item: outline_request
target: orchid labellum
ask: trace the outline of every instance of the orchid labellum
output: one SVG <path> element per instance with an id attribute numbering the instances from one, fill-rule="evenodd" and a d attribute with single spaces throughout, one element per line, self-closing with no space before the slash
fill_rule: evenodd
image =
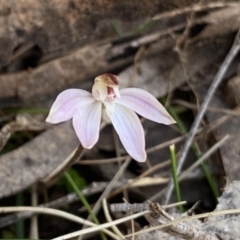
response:
<path id="1" fill-rule="evenodd" d="M 148 92 L 144 90 L 136 88 L 127 88 L 119 90 L 118 77 L 112 74 L 107 73 L 96 77 L 92 89 L 92 93 L 79 89 L 68 89 L 59 94 L 52 106 L 46 121 L 54 124 L 66 121 L 72 118 L 75 131 L 83 147 L 89 149 L 95 145 L 99 138 L 100 125 L 103 111 L 105 111 L 112 123 L 123 145 L 130 156 L 134 159 L 140 162 L 146 161 L 145 140 L 143 128 L 137 114 L 141 115 L 143 117 L 158 123 L 162 123 L 167 125 L 175 123 L 173 119 L 155 97 Z"/>

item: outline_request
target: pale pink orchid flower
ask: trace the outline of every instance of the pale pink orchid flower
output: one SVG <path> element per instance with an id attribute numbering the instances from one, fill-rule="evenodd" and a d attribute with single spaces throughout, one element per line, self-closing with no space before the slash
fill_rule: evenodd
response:
<path id="1" fill-rule="evenodd" d="M 118 77 L 112 74 L 107 73 L 96 77 L 92 89 L 92 93 L 79 89 L 69 89 L 62 92 L 58 95 L 52 106 L 46 121 L 54 124 L 66 121 L 72 118 L 73 126 L 78 137 L 83 147 L 87 149 L 91 149 L 95 145 L 99 138 L 100 126 L 102 115 L 102 111 L 106 111 L 107 115 L 111 121 L 124 147 L 129 155 L 134 159 L 140 162 L 144 162 L 146 159 L 145 142 L 144 130 L 137 114 L 141 115 L 143 117 L 158 123 L 162 123 L 167 125 L 175 123 L 173 119 L 155 97 L 148 92 L 144 90 L 136 88 L 127 88 L 119 90 Z"/>

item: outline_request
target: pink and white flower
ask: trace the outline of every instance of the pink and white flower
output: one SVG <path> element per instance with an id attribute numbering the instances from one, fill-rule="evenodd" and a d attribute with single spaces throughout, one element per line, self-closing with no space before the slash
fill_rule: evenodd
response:
<path id="1" fill-rule="evenodd" d="M 79 89 L 68 89 L 59 94 L 52 106 L 46 121 L 54 124 L 66 121 L 72 118 L 74 129 L 83 147 L 89 149 L 95 145 L 99 138 L 100 126 L 102 115 L 102 111 L 106 111 L 107 115 L 110 119 L 123 145 L 130 156 L 134 159 L 140 162 L 146 161 L 145 142 L 144 131 L 137 114 L 156 122 L 168 125 L 176 122 L 173 119 L 155 97 L 148 92 L 144 90 L 136 88 L 128 88 L 119 90 L 118 77 L 112 74 L 107 73 L 96 77 L 92 89 L 92 93 Z"/>

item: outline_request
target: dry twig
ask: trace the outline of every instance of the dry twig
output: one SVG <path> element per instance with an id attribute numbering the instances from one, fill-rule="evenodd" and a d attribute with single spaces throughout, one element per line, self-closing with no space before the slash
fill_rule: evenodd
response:
<path id="1" fill-rule="evenodd" d="M 135 212 L 142 212 L 147 210 L 151 210 L 152 209 L 151 205 L 155 203 L 147 202 L 149 203 L 136 203 L 132 204 L 128 203 L 123 203 L 111 204 L 110 207 L 111 211 L 114 212 L 126 212 L 130 211 Z M 183 202 L 180 202 L 163 206 L 161 206 L 165 209 L 171 208 L 174 207 L 181 205 L 186 204 L 186 201 L 181 201 Z"/>

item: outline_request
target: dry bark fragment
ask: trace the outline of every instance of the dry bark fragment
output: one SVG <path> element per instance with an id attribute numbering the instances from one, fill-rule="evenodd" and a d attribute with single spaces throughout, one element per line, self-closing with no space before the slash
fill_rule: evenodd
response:
<path id="1" fill-rule="evenodd" d="M 153 16 L 155 14 L 161 12 L 165 9 L 171 9 L 180 6 L 184 6 L 191 3 L 191 1 L 182 0 L 177 2 L 172 0 L 165 4 L 165 1 L 157 0 L 150 1 L 146 0 L 141 1 L 141 5 L 138 0 L 124 0 L 120 1 L 106 0 L 53 0 L 49 1 L 33 0 L 9 0 L 0 2 L 0 23 L 1 27 L 0 32 L 0 66 L 6 66 L 11 60 L 12 54 L 14 49 L 21 44 L 31 42 L 40 47 L 43 52 L 48 52 L 55 51 L 62 48 L 71 48 L 72 44 L 94 34 L 98 37 L 105 37 L 103 32 L 98 32 L 97 27 L 100 23 L 110 19 L 116 19 L 124 21 L 131 21 Z"/>
<path id="2" fill-rule="evenodd" d="M 238 6 L 228 7 L 230 8 L 221 9 L 217 11 L 214 11 L 203 17 L 197 20 L 196 23 L 206 25 L 202 31 L 194 38 L 193 37 L 192 41 L 196 41 L 200 39 L 209 37 L 218 36 L 222 36 L 226 34 L 226 33 L 233 32 L 237 31 L 239 29 L 240 19 L 239 10 L 240 12 L 240 3 Z"/>
<path id="3" fill-rule="evenodd" d="M 154 16 L 156 14 L 169 10 L 183 7 L 194 4 L 189 0 L 169 0 L 168 2 L 160 0 L 154 0 L 150 1 L 146 0 L 141 1 L 141 5 L 138 0 L 125 0 L 118 2 L 111 0 L 55 0 L 48 1 L 32 0 L 9 0 L 0 2 L 0 23 L 1 27 L 0 32 L 0 67 L 5 66 L 12 60 L 12 56 L 14 49 L 22 44 L 31 43 L 40 47 L 43 52 L 52 52 L 64 48 L 72 49 L 73 44 L 80 42 L 86 38 L 88 39 L 95 35 L 95 39 L 100 38 L 106 38 L 105 34 L 98 26 L 110 19 L 116 19 L 124 22 L 128 22 Z M 233 31 L 238 24 L 239 17 L 235 14 L 231 21 L 227 21 L 224 17 L 227 13 L 226 11 L 221 14 L 223 24 L 231 29 L 225 29 L 225 32 Z M 207 32 L 215 31 L 217 29 L 223 31 L 222 24 L 220 28 L 215 26 L 213 21 L 213 30 Z M 205 19 L 201 19 L 205 24 L 209 24 Z M 208 21 L 214 20 L 214 17 Z M 205 0 L 200 3 L 204 4 Z"/>
<path id="4" fill-rule="evenodd" d="M 203 230 L 209 232 L 209 233 L 213 232 L 217 233 L 220 239 L 228 240 L 239 239 L 240 239 L 239 223 L 240 221 L 240 214 L 224 214 L 226 215 L 212 216 L 210 215 L 208 219 L 207 218 L 203 224 Z M 240 182 L 238 181 L 234 181 L 224 188 L 222 196 L 218 198 L 218 202 L 219 202 L 215 210 L 216 211 L 234 209 L 239 209 L 240 207 Z"/>
<path id="5" fill-rule="evenodd" d="M 73 150 L 78 145 L 78 141 L 72 129 L 68 122 L 55 127 L 40 135 L 36 137 L 32 140 L 16 150 L 6 154 L 2 155 L 0 159 L 0 198 L 8 196 L 21 190 L 39 181 L 44 178 L 52 172 L 64 159 L 68 157 Z"/>

